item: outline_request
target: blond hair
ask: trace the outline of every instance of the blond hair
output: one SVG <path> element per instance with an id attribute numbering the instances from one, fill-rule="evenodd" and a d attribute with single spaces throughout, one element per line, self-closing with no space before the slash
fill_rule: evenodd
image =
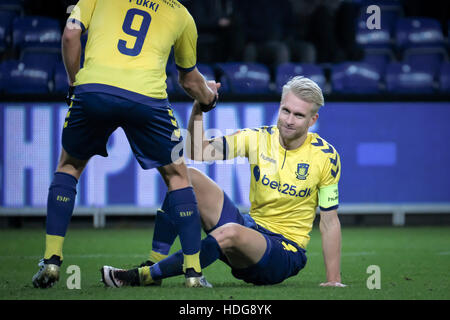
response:
<path id="1" fill-rule="evenodd" d="M 313 108 L 312 112 L 313 114 L 317 113 L 320 107 L 324 105 L 324 99 L 322 91 L 320 87 L 312 80 L 302 76 L 296 76 L 292 78 L 283 86 L 281 99 L 283 100 L 285 96 L 288 92 L 291 92 L 297 97 L 308 103 L 313 103 Z"/>

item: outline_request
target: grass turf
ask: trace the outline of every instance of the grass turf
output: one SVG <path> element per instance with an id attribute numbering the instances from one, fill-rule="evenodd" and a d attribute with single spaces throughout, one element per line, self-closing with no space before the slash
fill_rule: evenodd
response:
<path id="1" fill-rule="evenodd" d="M 396 228 L 392 227 L 354 228 L 343 228 L 342 261 L 342 281 L 349 286 L 345 288 L 319 288 L 319 283 L 325 280 L 320 234 L 317 229 L 313 229 L 310 243 L 307 249 L 308 263 L 300 273 L 278 285 L 270 286 L 255 286 L 247 284 L 234 278 L 226 265 L 219 261 L 203 271 L 207 278 L 215 287 L 212 289 L 184 289 L 182 276 L 164 280 L 162 287 L 105 288 L 100 282 L 99 268 L 105 264 L 121 267 L 131 267 L 138 264 L 147 258 L 151 242 L 151 229 L 70 229 L 66 237 L 64 248 L 64 263 L 61 270 L 60 281 L 53 288 L 45 290 L 32 288 L 31 278 L 38 269 L 37 264 L 44 251 L 44 231 L 34 229 L 4 230 L 0 231 L 0 299 L 15 300 L 55 299 L 74 300 L 138 300 L 142 299 L 161 300 L 281 300 L 316 299 L 322 300 L 335 299 L 382 300 L 431 299 L 448 300 L 450 296 L 450 248 L 450 227 L 412 227 Z M 366 268 L 371 265 L 378 265 L 381 271 L 381 289 L 369 290 L 365 284 L 369 275 Z M 79 265 L 81 272 L 81 289 L 67 289 L 66 282 L 69 276 L 66 271 L 70 265 Z M 180 248 L 177 242 L 173 250 Z"/>

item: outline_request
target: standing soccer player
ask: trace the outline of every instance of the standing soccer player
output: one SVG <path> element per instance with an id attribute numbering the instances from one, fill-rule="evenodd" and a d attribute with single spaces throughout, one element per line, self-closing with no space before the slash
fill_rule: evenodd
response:
<path id="1" fill-rule="evenodd" d="M 200 102 L 204 111 L 214 108 L 218 95 L 216 87 L 208 85 L 196 67 L 196 51 L 197 33 L 194 20 L 185 8 L 176 0 L 130 1 L 118 0 L 80 0 L 69 17 L 62 39 L 62 54 L 69 81 L 69 109 L 65 121 L 62 136 L 62 153 L 48 195 L 46 230 L 46 248 L 41 267 L 32 280 L 34 286 L 42 288 L 51 287 L 59 278 L 59 271 L 63 258 L 63 242 L 73 211 L 78 180 L 89 159 L 95 155 L 107 156 L 106 143 L 113 131 L 119 127 L 123 128 L 137 160 L 143 169 L 157 168 L 169 189 L 162 209 L 169 215 L 180 237 L 184 259 L 183 267 L 187 287 L 200 287 L 209 285 L 202 275 L 199 259 L 201 236 L 201 225 L 195 195 L 188 176 L 187 168 L 183 161 L 177 162 L 183 155 L 172 156 L 172 148 L 182 140 L 178 125 L 167 98 L 165 68 L 172 46 L 179 75 L 179 82 L 189 95 Z M 81 33 L 88 31 L 84 66 L 80 71 Z"/>
<path id="2" fill-rule="evenodd" d="M 250 191 L 249 195 L 251 206 L 249 214 L 242 214 L 218 185 L 198 170 L 190 168 L 189 172 L 196 194 L 204 229 L 208 235 L 202 242 L 201 263 L 204 268 L 219 259 L 230 265 L 234 277 L 256 285 L 269 285 L 279 283 L 297 274 L 307 264 L 306 249 L 318 206 L 320 210 L 320 229 L 322 237 L 322 246 L 327 280 L 319 285 L 329 287 L 346 287 L 341 283 L 340 264 L 341 242 L 341 230 L 337 211 L 339 203 L 338 188 L 341 164 L 339 155 L 335 148 L 317 134 L 308 132 L 318 119 L 318 110 L 325 103 L 320 87 L 310 79 L 299 76 L 291 79 L 283 88 L 277 125 L 241 130 L 234 134 L 207 140 L 204 135 L 203 114 L 198 102 L 194 103 L 188 127 L 191 138 L 191 159 L 202 161 L 225 160 L 240 156 L 248 158 L 251 172 Z M 102 268 L 103 281 L 107 286 L 118 287 L 129 285 L 150 285 L 168 277 L 182 274 L 182 253 L 178 252 L 151 266 L 128 270 L 123 270 L 108 266 Z M 156 221 L 152 251 L 171 246 L 176 236 L 170 221 L 162 218 Z M 172 237 L 162 236 L 161 229 L 167 231 Z"/>

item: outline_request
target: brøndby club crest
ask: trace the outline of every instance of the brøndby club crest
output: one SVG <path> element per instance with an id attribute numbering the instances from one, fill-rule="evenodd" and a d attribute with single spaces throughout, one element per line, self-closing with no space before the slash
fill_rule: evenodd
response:
<path id="1" fill-rule="evenodd" d="M 308 172 L 309 168 L 309 164 L 305 163 L 298 163 L 297 166 L 297 170 L 295 174 L 296 174 L 297 179 L 302 180 L 306 180 L 307 176 L 309 175 Z"/>

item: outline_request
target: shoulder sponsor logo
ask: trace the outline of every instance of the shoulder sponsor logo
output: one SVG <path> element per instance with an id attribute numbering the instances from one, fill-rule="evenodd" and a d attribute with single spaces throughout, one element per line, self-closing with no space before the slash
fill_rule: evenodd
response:
<path id="1" fill-rule="evenodd" d="M 262 152 L 260 155 L 261 159 L 262 159 L 266 161 L 270 162 L 274 164 L 276 164 L 276 160 L 273 159 L 264 155 Z"/>

